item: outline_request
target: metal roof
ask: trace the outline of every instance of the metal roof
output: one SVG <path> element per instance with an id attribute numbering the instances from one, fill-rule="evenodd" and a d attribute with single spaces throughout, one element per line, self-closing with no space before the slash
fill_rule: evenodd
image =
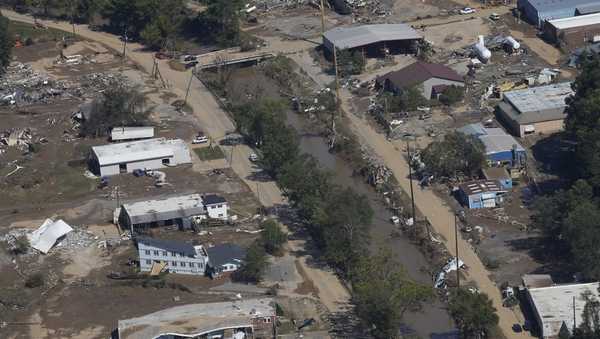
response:
<path id="1" fill-rule="evenodd" d="M 539 316 L 544 337 L 553 337 L 557 336 L 563 323 L 570 329 L 573 328 L 573 318 L 574 312 L 573 307 L 575 307 L 576 319 L 581 321 L 586 300 L 581 293 L 590 293 L 598 299 L 600 296 L 598 292 L 599 282 L 593 283 L 560 285 L 538 288 L 529 288 L 528 292 L 531 298 L 532 306 Z M 575 297 L 575 305 L 573 304 Z"/>
<path id="2" fill-rule="evenodd" d="M 527 0 L 539 13 L 543 12 L 559 10 L 564 9 L 574 9 L 581 6 L 586 5 L 597 3 L 597 0 Z"/>
<path id="3" fill-rule="evenodd" d="M 547 274 L 526 274 L 522 276 L 523 287 L 524 286 L 527 288 L 537 288 L 553 286 L 554 282 L 551 276 Z"/>
<path id="4" fill-rule="evenodd" d="M 118 333 L 120 339 L 141 339 L 156 338 L 162 335 L 167 335 L 185 337 L 197 337 L 215 330 L 235 328 L 251 327 L 253 318 L 273 317 L 276 315 L 273 299 L 267 298 L 240 300 L 227 302 L 196 304 L 191 304 L 173 307 L 135 318 L 118 321 Z"/>
<path id="5" fill-rule="evenodd" d="M 50 219 L 46 219 L 40 227 L 31 233 L 26 235 L 31 247 L 45 254 L 53 247 L 60 238 L 73 230 L 70 226 L 61 219 L 54 221 Z"/>
<path id="6" fill-rule="evenodd" d="M 396 88 L 405 88 L 422 83 L 423 82 L 432 78 L 436 78 L 459 82 L 464 82 L 464 78 L 447 66 L 440 64 L 432 64 L 418 61 L 397 71 L 390 72 L 380 77 L 378 77 L 376 81 L 383 86 L 386 80 L 390 81 Z"/>
<path id="7" fill-rule="evenodd" d="M 486 150 L 486 154 L 493 154 L 515 150 L 519 152 L 525 152 L 525 150 L 514 137 L 508 134 L 502 128 L 486 128 L 480 123 L 475 123 L 464 126 L 458 129 L 458 131 L 468 135 L 472 135 L 481 140 L 484 145 Z"/>
<path id="8" fill-rule="evenodd" d="M 576 11 L 581 15 L 596 13 L 600 12 L 600 2 L 595 2 L 591 3 L 582 5 L 576 7 Z"/>
<path id="9" fill-rule="evenodd" d="M 136 237 L 138 244 L 141 243 L 150 246 L 173 252 L 182 253 L 187 256 L 191 257 L 195 257 L 197 254 L 196 248 L 192 245 L 184 242 L 171 240 L 151 238 L 149 237 Z"/>
<path id="10" fill-rule="evenodd" d="M 384 41 L 407 40 L 422 39 L 421 35 L 408 25 L 404 24 L 375 24 L 373 25 L 367 25 L 351 27 L 336 27 L 324 33 L 324 38 L 331 42 L 336 48 L 341 49 L 355 48 L 361 46 Z"/>
<path id="11" fill-rule="evenodd" d="M 464 193 L 469 196 L 475 194 L 487 193 L 496 192 L 506 192 L 501 186 L 501 184 L 496 180 L 474 180 L 476 181 L 471 181 L 463 183 L 459 186 Z"/>
<path id="12" fill-rule="evenodd" d="M 206 249 L 209 257 L 209 262 L 212 267 L 216 267 L 221 266 L 228 263 L 232 263 L 244 260 L 246 255 L 246 250 L 234 244 L 227 243 L 229 244 L 223 244 L 212 247 Z"/>
<path id="13" fill-rule="evenodd" d="M 91 147 L 98 160 L 99 165 L 102 166 L 139 161 L 145 160 L 174 157 L 175 149 L 180 147 L 182 151 L 187 151 L 187 146 L 183 140 L 179 139 L 172 139 L 168 140 L 164 138 L 155 138 L 146 140 L 118 143 Z"/>
<path id="14" fill-rule="evenodd" d="M 507 170 L 503 167 L 491 167 L 487 168 L 483 168 L 482 170 L 484 177 L 488 180 L 504 180 L 509 179 L 511 178 Z"/>
<path id="15" fill-rule="evenodd" d="M 144 126 L 142 127 L 113 127 L 111 131 L 111 140 L 115 141 L 120 140 L 142 139 L 149 138 L 154 138 L 154 127 L 150 126 Z"/>
<path id="16" fill-rule="evenodd" d="M 595 14 L 584 15 L 566 18 L 553 20 L 548 22 L 557 29 L 560 30 L 579 27 L 584 26 L 595 25 L 600 24 L 600 12 Z"/>
<path id="17" fill-rule="evenodd" d="M 572 95 L 574 93 L 569 82 L 565 82 L 563 83 L 553 84 L 549 85 L 518 90 L 510 91 L 504 93 L 504 101 L 511 104 L 513 107 L 521 113 L 550 110 L 560 108 L 566 107 L 565 99 Z"/>
<path id="18" fill-rule="evenodd" d="M 215 194 L 209 194 L 202 196 L 203 201 L 205 205 L 209 205 L 226 203 L 227 202 L 225 198 L 217 195 Z"/>
<path id="19" fill-rule="evenodd" d="M 183 218 L 205 214 L 202 198 L 199 194 L 191 194 L 189 195 L 179 196 L 156 200 L 151 200 L 136 202 L 122 205 L 123 210 L 129 217 L 132 224 L 148 223 L 179 218 Z"/>

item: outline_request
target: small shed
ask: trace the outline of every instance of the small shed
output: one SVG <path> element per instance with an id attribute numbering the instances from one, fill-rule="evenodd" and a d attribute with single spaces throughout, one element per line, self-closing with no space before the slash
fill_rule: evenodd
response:
<path id="1" fill-rule="evenodd" d="M 498 181 L 492 180 L 476 180 L 463 183 L 459 187 L 459 200 L 463 204 L 471 209 L 484 208 L 493 208 L 502 203 L 504 199 L 503 197 L 506 191 Z"/>
<path id="2" fill-rule="evenodd" d="M 482 169 L 482 173 L 485 179 L 489 180 L 498 181 L 503 189 L 508 190 L 512 189 L 513 185 L 512 179 L 510 175 L 507 170 L 503 167 L 489 167 Z"/>

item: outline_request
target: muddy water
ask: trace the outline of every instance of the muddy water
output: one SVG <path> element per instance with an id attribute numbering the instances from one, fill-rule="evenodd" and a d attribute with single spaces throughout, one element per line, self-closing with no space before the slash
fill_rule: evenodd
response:
<path id="1" fill-rule="evenodd" d="M 334 173 L 333 180 L 336 184 L 346 187 L 351 187 L 357 191 L 368 196 L 374 211 L 374 218 L 370 233 L 373 252 L 384 246 L 390 248 L 411 278 L 425 284 L 432 284 L 432 279 L 429 273 L 428 263 L 417 247 L 404 237 L 390 237 L 395 228 L 390 222 L 391 213 L 385 208 L 383 203 L 372 187 L 365 183 L 361 176 L 353 176 L 353 171 L 347 163 L 329 152 L 325 140 L 321 137 L 312 133 L 304 120 L 295 113 L 289 112 L 287 116 L 287 123 L 298 131 L 301 137 L 300 147 L 303 153 L 310 154 L 318 160 L 322 167 Z M 426 306 L 421 312 L 405 315 L 406 325 L 403 330 L 406 334 L 415 333 L 423 338 L 429 338 L 434 333 L 439 334 L 453 330 L 453 323 L 442 303 L 437 302 Z"/>

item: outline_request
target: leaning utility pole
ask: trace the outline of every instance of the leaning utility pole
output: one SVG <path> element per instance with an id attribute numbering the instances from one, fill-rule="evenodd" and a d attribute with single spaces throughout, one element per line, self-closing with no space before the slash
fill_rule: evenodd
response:
<path id="1" fill-rule="evenodd" d="M 188 98 L 191 85 L 194 74 L 194 68 L 192 68 L 189 80 L 188 82 L 185 96 L 184 101 L 183 107 L 185 107 L 186 104 L 187 106 L 187 100 Z"/>
<path id="2" fill-rule="evenodd" d="M 330 149 L 334 147 L 336 138 L 335 119 L 335 112 L 340 113 L 341 104 L 341 100 L 339 86 L 339 75 L 337 59 L 337 49 L 335 45 L 333 45 L 333 58 L 335 74 L 336 108 L 332 111 L 331 122 L 331 129 L 332 137 L 330 143 Z"/>
<path id="3" fill-rule="evenodd" d="M 407 144 L 409 175 L 410 192 L 411 196 L 412 211 L 413 225 L 415 239 L 417 234 L 416 227 L 417 227 L 416 220 L 416 212 L 414 196 L 413 184 L 412 175 L 412 168 L 411 161 L 412 161 L 411 157 L 410 144 L 408 140 L 407 140 L 406 144 Z"/>
<path id="4" fill-rule="evenodd" d="M 455 247 L 456 267 L 457 289 L 460 288 L 460 266 L 459 262 L 458 241 L 458 236 L 457 217 L 457 213 L 454 213 L 454 218 L 455 238 Z"/>

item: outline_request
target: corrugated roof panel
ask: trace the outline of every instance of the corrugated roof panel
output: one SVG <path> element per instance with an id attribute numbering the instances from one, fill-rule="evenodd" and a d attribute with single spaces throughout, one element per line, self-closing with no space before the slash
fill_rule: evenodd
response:
<path id="1" fill-rule="evenodd" d="M 324 33 L 324 37 L 339 49 L 344 49 L 353 48 L 383 41 L 402 40 L 411 40 L 423 38 L 421 35 L 408 25 L 404 24 L 377 24 L 373 25 L 367 25 L 351 27 L 337 27 Z"/>

